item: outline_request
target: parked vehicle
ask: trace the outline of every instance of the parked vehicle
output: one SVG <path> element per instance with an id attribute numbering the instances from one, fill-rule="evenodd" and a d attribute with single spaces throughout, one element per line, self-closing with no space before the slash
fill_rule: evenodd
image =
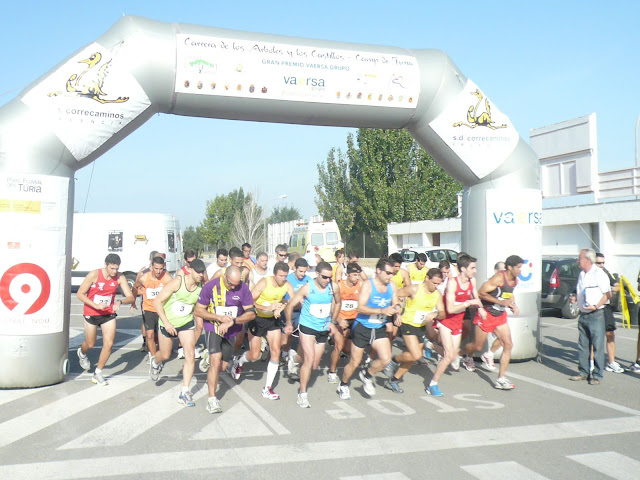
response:
<path id="1" fill-rule="evenodd" d="M 570 295 L 576 293 L 577 282 L 580 271 L 577 261 L 577 257 L 543 257 L 542 262 L 542 274 L 541 303 L 541 308 L 552 308 L 561 310 L 562 316 L 571 319 L 577 318 L 580 313 L 578 303 L 570 303 Z"/>
<path id="2" fill-rule="evenodd" d="M 309 253 L 315 253 L 319 255 L 327 262 L 335 262 L 335 252 L 345 247 L 341 237 L 340 231 L 336 222 L 333 220 L 330 221 L 311 222 L 301 224 L 294 229 L 290 238 L 289 247 L 289 252 L 297 252 L 304 256 Z"/>
<path id="3" fill-rule="evenodd" d="M 119 269 L 126 277 L 131 287 L 140 268 L 149 264 L 149 254 L 153 250 L 166 254 L 166 268 L 172 274 L 181 266 L 182 244 L 179 223 L 175 216 L 166 214 L 116 213 L 75 213 L 74 217 L 72 247 L 72 269 L 71 280 L 72 288 L 76 289 L 90 271 L 104 266 L 104 260 L 108 253 L 118 253 L 122 262 Z"/>
<path id="4" fill-rule="evenodd" d="M 441 261 L 446 260 L 453 264 L 457 263 L 458 252 L 450 249 L 445 249 L 441 247 L 416 247 L 409 249 L 402 249 L 400 252 L 403 257 L 404 263 L 408 264 L 415 262 L 418 254 L 421 253 L 425 253 L 427 257 L 427 263 L 425 264 L 427 268 L 437 268 Z"/>

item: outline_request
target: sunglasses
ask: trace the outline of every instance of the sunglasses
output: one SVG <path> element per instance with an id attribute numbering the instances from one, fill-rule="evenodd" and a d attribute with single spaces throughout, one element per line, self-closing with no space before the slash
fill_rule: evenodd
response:
<path id="1" fill-rule="evenodd" d="M 279 253 L 278 256 L 280 257 L 284 257 L 288 256 L 286 253 L 282 254 L 283 253 Z"/>
<path id="2" fill-rule="evenodd" d="M 324 279 L 327 280 L 331 279 L 332 277 L 332 275 L 324 275 L 320 274 L 319 276 Z"/>
<path id="3" fill-rule="evenodd" d="M 603 265 L 606 263 L 604 262 L 594 262 L 598 265 Z"/>

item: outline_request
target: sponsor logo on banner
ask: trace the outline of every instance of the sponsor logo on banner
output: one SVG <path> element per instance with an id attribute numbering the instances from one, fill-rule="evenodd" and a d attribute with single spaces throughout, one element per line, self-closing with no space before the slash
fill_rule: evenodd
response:
<path id="1" fill-rule="evenodd" d="M 483 178 L 495 170 L 514 150 L 519 140 L 519 135 L 507 116 L 500 112 L 472 80 L 468 80 L 463 90 L 451 101 L 443 112 L 429 124 L 435 132 L 460 158 L 478 178 Z"/>
<path id="2" fill-rule="evenodd" d="M 112 51 L 94 43 L 84 49 L 26 94 L 21 100 L 38 113 L 44 115 L 54 132 L 71 152 L 77 160 L 82 160 L 134 119 L 150 105 L 150 101 L 136 80 L 128 71 L 123 62 L 118 62 L 117 50 Z"/>
<path id="3" fill-rule="evenodd" d="M 533 276 L 533 263 L 531 262 L 527 259 L 523 259 L 523 263 L 521 272 L 518 278 L 520 282 L 526 282 L 530 280 Z"/>
<path id="4" fill-rule="evenodd" d="M 415 57 L 407 55 L 316 47 L 184 34 L 178 34 L 177 42 L 176 92 L 194 94 L 322 103 L 361 105 L 380 107 L 416 108 L 420 89 L 420 72 Z"/>
<path id="5" fill-rule="evenodd" d="M 59 332 L 63 330 L 64 257 L 46 260 L 15 262 L 16 254 L 13 262 L 9 263 L 10 259 L 6 258 L 0 264 L 0 334 L 19 335 L 33 335 Z"/>

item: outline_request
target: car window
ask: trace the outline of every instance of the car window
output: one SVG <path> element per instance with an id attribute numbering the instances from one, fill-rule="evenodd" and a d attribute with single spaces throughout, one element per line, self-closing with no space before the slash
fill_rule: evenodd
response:
<path id="1" fill-rule="evenodd" d="M 322 245 L 324 244 L 323 239 L 323 234 L 321 233 L 315 233 L 311 235 L 311 237 L 310 244 L 316 246 Z"/>
<path id="2" fill-rule="evenodd" d="M 571 267 L 572 267 L 573 277 L 577 278 L 578 277 L 580 273 L 580 269 L 578 263 L 577 265 L 577 260 L 576 262 L 572 262 Z"/>
<path id="3" fill-rule="evenodd" d="M 563 263 L 559 268 L 559 275 L 562 276 L 569 277 L 573 276 L 572 272 L 571 271 L 571 265 L 566 263 Z"/>
<path id="4" fill-rule="evenodd" d="M 417 253 L 413 251 L 407 250 L 401 252 L 403 257 L 403 261 L 407 263 L 411 263 L 415 262 L 417 255 Z"/>
<path id="5" fill-rule="evenodd" d="M 439 263 L 440 261 L 447 260 L 447 258 L 446 254 L 444 250 L 434 250 L 432 251 L 426 252 L 427 255 L 430 261 L 433 262 Z"/>
<path id="6" fill-rule="evenodd" d="M 550 274 L 555 267 L 555 262 L 545 261 L 543 259 L 542 268 L 543 275 Z"/>
<path id="7" fill-rule="evenodd" d="M 326 241 L 327 245 L 334 245 L 338 244 L 338 234 L 335 232 L 326 232 Z"/>
<path id="8" fill-rule="evenodd" d="M 450 258 L 450 262 L 455 263 L 457 263 L 457 260 L 458 252 L 451 250 L 447 250 L 447 254 L 448 253 Z"/>

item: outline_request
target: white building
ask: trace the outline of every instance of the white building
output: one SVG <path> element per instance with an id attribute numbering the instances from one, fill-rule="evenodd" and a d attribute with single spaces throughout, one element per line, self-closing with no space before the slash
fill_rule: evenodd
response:
<path id="1" fill-rule="evenodd" d="M 599 172 L 598 165 L 596 114 L 591 115 L 532 130 L 530 134 L 530 144 L 540 159 L 540 176 L 543 195 L 543 236 L 542 255 L 577 255 L 580 249 L 590 247 L 605 254 L 609 270 L 624 275 L 634 284 L 640 268 L 640 168 L 636 167 L 622 170 Z M 460 250 L 460 217 L 446 219 L 388 224 L 388 241 L 389 253 L 403 248 L 422 246 L 441 246 Z M 505 252 L 505 257 L 510 254 L 515 252 Z"/>

